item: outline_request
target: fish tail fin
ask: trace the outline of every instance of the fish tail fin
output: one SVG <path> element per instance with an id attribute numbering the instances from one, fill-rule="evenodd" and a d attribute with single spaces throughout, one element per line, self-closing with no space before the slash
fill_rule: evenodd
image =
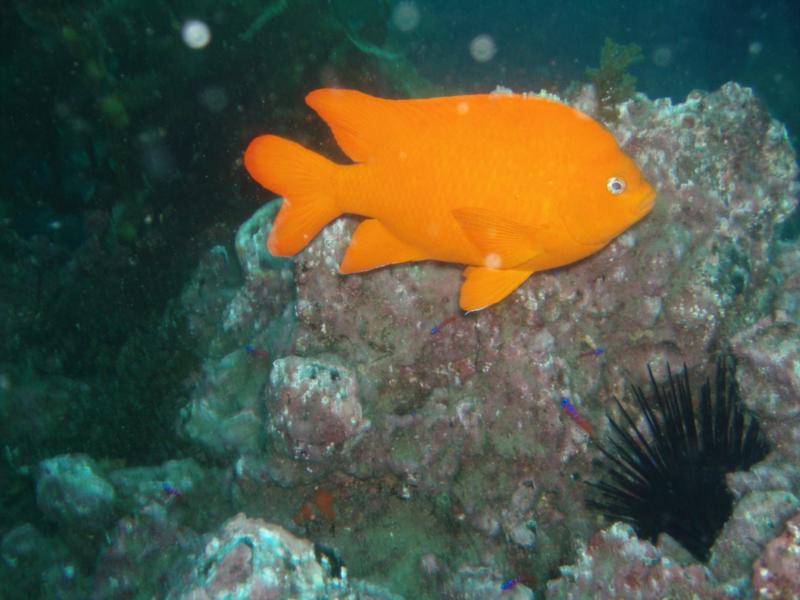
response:
<path id="1" fill-rule="evenodd" d="M 294 142 L 272 135 L 264 135 L 253 140 L 246 150 L 244 162 L 249 173 L 262 186 L 284 197 L 284 202 L 274 222 L 268 241 L 268 250 L 275 256 L 293 256 L 305 248 L 324 226 L 342 214 L 331 192 L 336 164 Z"/>

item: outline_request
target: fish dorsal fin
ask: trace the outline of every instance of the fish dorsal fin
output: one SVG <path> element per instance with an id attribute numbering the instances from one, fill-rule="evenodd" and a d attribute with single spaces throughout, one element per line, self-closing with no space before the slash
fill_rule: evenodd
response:
<path id="1" fill-rule="evenodd" d="M 536 232 L 544 227 L 543 225 L 525 225 L 508 218 L 498 215 L 490 209 L 478 208 L 462 208 L 451 211 L 454 217 L 466 235 L 483 254 L 488 267 L 500 269 L 513 268 L 540 254 L 543 250 L 536 244 Z"/>
<path id="2" fill-rule="evenodd" d="M 395 100 L 379 98 L 354 90 L 325 88 L 312 91 L 306 97 L 306 102 L 330 127 L 340 147 L 355 162 L 368 162 L 373 159 L 411 154 L 414 150 L 427 146 L 425 158 L 431 160 L 431 154 L 444 139 L 453 148 L 471 147 L 470 151 L 485 154 L 486 148 L 474 146 L 475 139 L 493 139 L 500 144 L 526 145 L 532 132 L 554 120 L 566 122 L 572 128 L 578 123 L 583 125 L 587 120 L 575 110 L 557 102 L 541 98 L 501 94 L 483 94 Z"/>
<path id="3" fill-rule="evenodd" d="M 530 271 L 508 270 L 498 270 L 482 267 L 469 267 L 464 272 L 465 280 L 462 286 L 460 296 L 460 307 L 465 311 L 477 311 L 499 302 L 514 291 L 518 287 L 534 272 Z"/>
<path id="4" fill-rule="evenodd" d="M 306 96 L 306 102 L 329 125 L 340 147 L 355 162 L 367 162 L 376 158 L 401 145 L 398 136 L 406 137 L 408 133 L 403 133 L 403 128 L 396 118 L 396 108 L 393 101 L 374 97 L 354 90 L 348 90 L 327 88 L 313 91 Z"/>
<path id="5" fill-rule="evenodd" d="M 345 274 L 365 271 L 393 264 L 423 260 L 427 258 L 423 253 L 409 246 L 394 235 L 381 223 L 376 219 L 369 219 L 362 222 L 353 234 L 351 241 L 340 267 L 340 273 Z"/>
<path id="6" fill-rule="evenodd" d="M 374 97 L 354 90 L 325 88 L 313 91 L 306 96 L 306 101 L 330 127 L 340 147 L 353 160 L 361 163 L 386 157 L 394 159 L 404 156 L 408 157 L 431 139 L 438 141 L 446 138 L 456 148 L 472 136 L 472 125 L 462 117 L 469 113 L 458 112 L 465 103 L 464 97 L 475 103 L 485 105 L 487 96 L 442 97 L 438 98 L 394 100 Z"/>

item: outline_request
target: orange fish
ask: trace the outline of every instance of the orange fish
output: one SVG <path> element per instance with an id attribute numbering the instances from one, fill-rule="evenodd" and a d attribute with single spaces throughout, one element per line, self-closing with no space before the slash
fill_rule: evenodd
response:
<path id="1" fill-rule="evenodd" d="M 630 158 L 619 147 L 611 134 L 599 123 L 569 106 L 544 98 L 502 94 L 457 96 L 414 100 L 386 100 L 350 90 L 322 89 L 310 93 L 305 100 L 330 126 L 339 145 L 355 164 L 339 165 L 291 141 L 268 134 L 252 140 L 245 154 L 245 168 L 262 186 L 285 198 L 267 243 L 273 256 L 292 256 L 302 250 L 324 226 L 344 213 L 367 217 L 356 230 L 339 269 L 345 275 L 410 261 L 434 260 L 468 265 L 459 303 L 464 311 L 477 311 L 502 300 L 536 272 L 572 263 L 596 252 L 651 211 L 656 194 Z"/>

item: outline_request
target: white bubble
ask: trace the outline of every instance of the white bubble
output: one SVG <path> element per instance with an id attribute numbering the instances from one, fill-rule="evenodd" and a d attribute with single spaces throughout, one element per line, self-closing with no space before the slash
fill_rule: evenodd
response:
<path id="1" fill-rule="evenodd" d="M 201 103 L 209 110 L 213 112 L 221 112 L 228 106 L 228 96 L 224 88 L 217 86 L 209 86 L 201 92 L 199 98 Z"/>
<path id="2" fill-rule="evenodd" d="M 655 48 L 651 56 L 651 60 L 656 66 L 665 67 L 671 63 L 673 58 L 673 51 L 669 46 L 663 45 Z"/>
<path id="3" fill-rule="evenodd" d="M 470 43 L 469 50 L 474 60 L 481 62 L 488 62 L 495 56 L 497 49 L 494 41 L 492 37 L 486 34 L 482 34 L 475 37 Z"/>
<path id="4" fill-rule="evenodd" d="M 392 15 L 392 21 L 395 27 L 399 30 L 405 32 L 411 31 L 417 27 L 420 21 L 420 13 L 415 3 L 408 1 L 402 1 L 397 4 L 394 9 Z"/>
<path id="5" fill-rule="evenodd" d="M 469 111 L 469 106 L 468 102 L 464 101 L 460 102 L 459 102 L 456 108 L 458 114 L 461 115 L 466 115 Z"/>
<path id="6" fill-rule="evenodd" d="M 182 39 L 186 45 L 193 49 L 201 49 L 208 45 L 211 39 L 211 33 L 207 24 L 202 21 L 194 19 L 190 19 L 184 23 L 181 31 Z"/>
<path id="7" fill-rule="evenodd" d="M 143 164 L 145 172 L 154 179 L 162 180 L 170 178 L 175 174 L 176 170 L 175 162 L 172 154 L 165 144 L 159 143 L 152 145 L 148 145 L 143 148 Z"/>
<path id="8" fill-rule="evenodd" d="M 761 42 L 755 41 L 750 43 L 748 47 L 748 51 L 753 57 L 761 53 L 763 49 L 763 46 Z"/>
<path id="9" fill-rule="evenodd" d="M 491 269 L 500 269 L 502 266 L 502 258 L 498 254 L 494 253 L 488 253 L 484 258 L 484 266 Z"/>

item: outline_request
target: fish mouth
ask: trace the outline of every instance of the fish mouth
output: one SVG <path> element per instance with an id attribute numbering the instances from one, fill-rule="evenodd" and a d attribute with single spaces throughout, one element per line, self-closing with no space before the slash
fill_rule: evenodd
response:
<path id="1" fill-rule="evenodd" d="M 637 218 L 641 219 L 651 211 L 655 203 L 656 198 L 657 194 L 655 189 L 650 188 L 645 194 L 639 203 L 637 207 L 637 214 L 640 216 Z"/>

